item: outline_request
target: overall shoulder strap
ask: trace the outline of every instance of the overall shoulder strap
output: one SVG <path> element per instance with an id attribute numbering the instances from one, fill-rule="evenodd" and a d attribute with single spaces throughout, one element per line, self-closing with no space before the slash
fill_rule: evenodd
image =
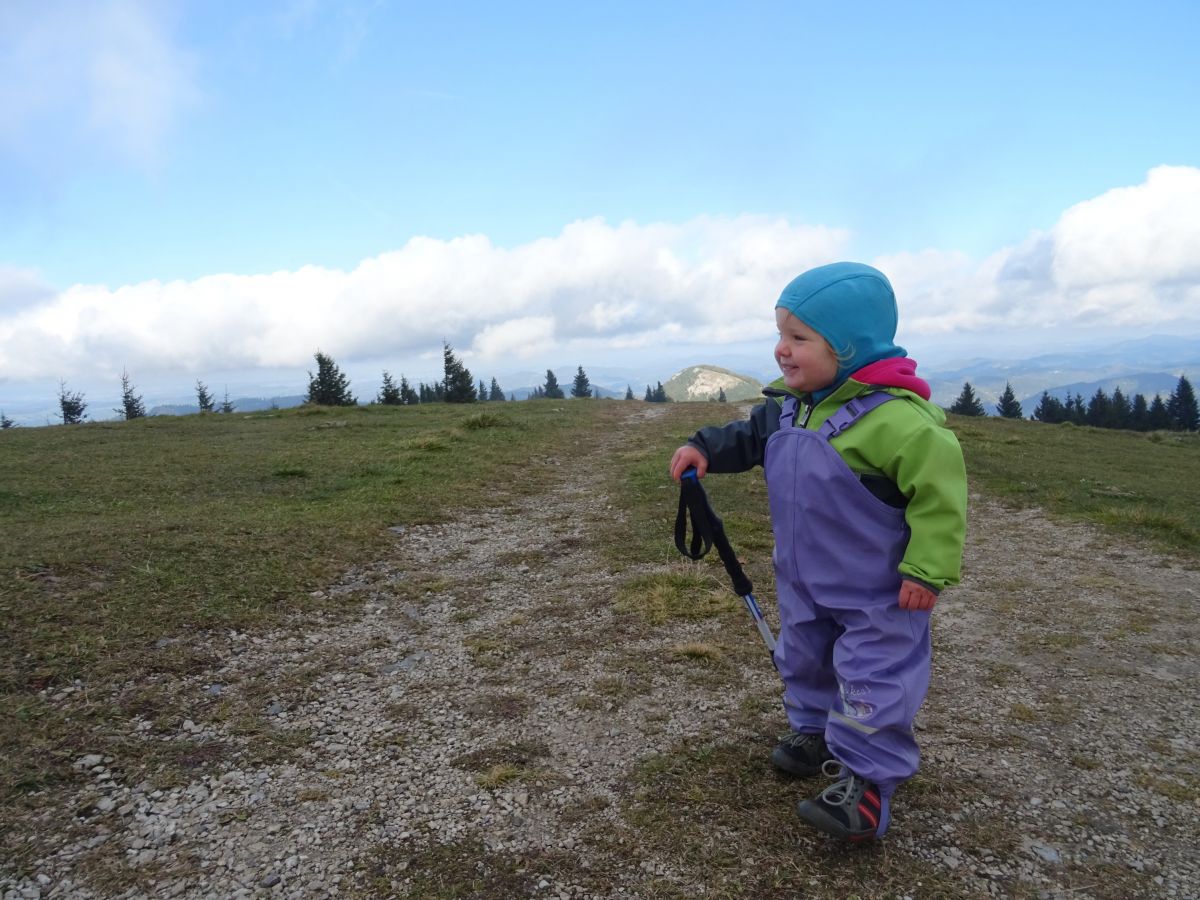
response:
<path id="1" fill-rule="evenodd" d="M 846 431 L 868 413 L 883 404 L 900 398 L 885 392 L 875 392 L 853 398 L 837 410 L 823 423 L 818 432 L 825 440 L 830 440 Z"/>
<path id="2" fill-rule="evenodd" d="M 789 396 L 784 399 L 779 420 L 779 426 L 781 430 L 793 426 L 799 407 L 799 401 L 794 396 Z"/>

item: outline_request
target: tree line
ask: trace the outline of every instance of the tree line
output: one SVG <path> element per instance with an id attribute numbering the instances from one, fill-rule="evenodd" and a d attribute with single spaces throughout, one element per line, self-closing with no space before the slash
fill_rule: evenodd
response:
<path id="1" fill-rule="evenodd" d="M 515 400 L 515 395 L 507 396 L 494 376 L 487 385 L 482 378 L 476 383 L 472 374 L 457 357 L 449 343 L 443 342 L 443 379 L 432 384 L 419 382 L 415 389 L 402 373 L 398 385 L 391 374 L 385 369 L 381 388 L 373 402 L 384 405 L 412 405 L 437 402 L 454 403 L 495 402 Z M 317 362 L 317 374 L 310 373 L 305 403 L 324 405 L 356 405 L 357 401 L 350 390 L 349 381 L 331 357 L 319 351 L 314 355 Z M 529 399 L 565 399 L 566 395 L 554 372 L 548 368 L 544 385 L 537 386 L 529 395 Z M 571 397 L 579 399 L 594 397 L 595 393 L 583 368 L 579 365 L 570 390 Z"/>
<path id="2" fill-rule="evenodd" d="M 443 378 L 432 384 L 418 383 L 415 388 L 402 373 L 398 384 L 389 371 L 383 371 L 381 388 L 372 402 L 384 405 L 413 405 L 436 402 L 459 403 L 515 401 L 515 395 L 507 396 L 494 376 L 487 385 L 482 378 L 476 383 L 472 374 L 457 357 L 449 343 L 443 342 Z M 304 402 L 311 405 L 353 406 L 358 404 L 349 380 L 331 356 L 319 350 L 315 354 L 316 372 L 308 371 L 308 384 Z M 69 390 L 65 381 L 60 381 L 58 400 L 62 423 L 67 425 L 85 422 L 88 404 L 81 392 Z M 113 411 L 127 421 L 147 415 L 142 395 L 138 394 L 127 371 L 122 371 L 122 404 Z M 198 378 L 195 385 L 197 404 L 202 413 L 231 413 L 236 410 L 226 389 L 223 402 L 218 403 L 206 384 Z M 567 395 L 553 371 L 547 369 L 544 383 L 534 388 L 527 399 L 565 399 Z M 571 398 L 582 399 L 598 396 L 583 367 L 579 366 L 569 390 Z M 656 388 L 646 387 L 646 401 L 667 402 L 668 398 L 660 381 Z M 0 411 L 0 428 L 12 428 L 16 424 Z M 624 399 L 634 400 L 632 387 L 628 385 Z"/>
<path id="3" fill-rule="evenodd" d="M 1117 387 L 1110 396 L 1099 388 L 1087 402 L 1078 392 L 1062 400 L 1044 391 L 1030 419 L 1046 423 L 1070 423 L 1110 429 L 1196 431 L 1200 428 L 1200 411 L 1193 388 L 1183 374 L 1167 400 L 1156 394 L 1150 401 L 1141 393 L 1129 398 Z M 384 405 L 412 405 L 437 402 L 464 403 L 516 400 L 515 394 L 507 397 L 494 376 L 487 385 L 482 378 L 476 383 L 470 371 L 460 362 L 449 343 L 443 342 L 443 379 L 430 385 L 420 382 L 415 389 L 402 373 L 399 383 L 385 369 L 380 390 L 372 402 Z M 330 355 L 316 351 L 317 373 L 310 372 L 305 403 L 314 405 L 357 406 L 349 380 Z M 63 425 L 84 422 L 87 404 L 82 394 L 68 390 L 65 382 L 60 381 L 59 404 Z M 122 372 L 122 405 L 113 411 L 128 421 L 147 415 L 143 399 L 136 391 L 126 370 Z M 970 382 L 965 382 L 961 393 L 947 411 L 953 414 L 978 417 L 988 415 Z M 195 388 L 200 412 L 232 413 L 235 409 L 226 389 L 223 401 L 218 404 L 206 385 L 198 379 Z M 547 368 L 545 382 L 532 390 L 527 399 L 565 399 L 566 394 L 553 371 Z M 1025 414 L 1008 382 L 995 408 L 996 416 L 1020 420 Z M 596 395 L 582 366 L 578 366 L 570 391 L 571 398 L 589 398 Z M 670 402 L 661 381 L 654 387 L 646 385 L 644 402 Z M 12 428 L 15 423 L 0 411 L 0 428 Z M 631 385 L 627 387 L 624 399 L 635 400 Z M 723 388 L 717 399 L 726 402 Z"/>
<path id="4" fill-rule="evenodd" d="M 1129 398 L 1117 387 L 1110 396 L 1099 388 L 1086 402 L 1079 392 L 1061 400 L 1044 390 L 1030 419 L 1050 424 L 1069 423 L 1103 428 L 1142 431 L 1168 430 L 1177 431 L 1197 431 L 1200 427 L 1200 411 L 1194 391 L 1186 376 L 1181 375 L 1175 388 L 1166 400 L 1158 393 L 1150 401 L 1141 392 Z M 968 416 L 988 415 L 970 383 L 966 381 L 960 394 L 948 412 Z M 996 406 L 996 416 L 1021 420 L 1025 416 L 1010 383 L 1006 386 Z"/>

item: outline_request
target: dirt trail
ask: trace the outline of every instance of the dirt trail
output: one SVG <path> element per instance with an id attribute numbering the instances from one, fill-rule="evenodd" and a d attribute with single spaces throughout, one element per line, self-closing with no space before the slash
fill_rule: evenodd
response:
<path id="1" fill-rule="evenodd" d="M 267 633 L 208 636 L 214 667 L 175 688 L 209 708 L 254 704 L 258 733 L 213 714 L 165 735 L 143 720 L 127 723 L 137 741 L 184 746 L 218 761 L 189 783 L 168 789 L 123 780 L 121 760 L 81 757 L 88 786 L 53 802 L 31 829 L 54 834 L 56 849 L 40 858 L 28 878 L 0 882 L 7 897 L 178 896 L 481 896 L 506 897 L 739 896 L 737 871 L 716 874 L 641 833 L 628 814 L 647 759 L 718 736 L 758 760 L 772 741 L 774 712 L 750 721 L 744 713 L 775 694 L 765 659 L 749 656 L 707 678 L 683 677 L 677 649 L 712 632 L 704 622 L 647 628 L 613 608 L 622 581 L 593 550 L 598 529 L 621 526 L 602 476 L 576 463 L 516 507 L 471 512 L 446 525 L 396 528 L 394 553 L 352 569 L 326 591 L 361 597 L 361 614 L 350 621 L 313 621 Z M 1052 522 L 1036 511 L 1014 511 L 975 496 L 964 584 L 943 597 L 935 614 L 935 678 L 919 724 L 925 757 L 922 776 L 899 795 L 885 851 L 900 872 L 930 872 L 960 896 L 1197 897 L 1200 885 L 1194 835 L 1198 781 L 1197 574 L 1138 548 L 1117 544 L 1087 527 Z M 779 884 L 776 896 L 823 895 L 808 878 Z M 606 442 L 636 441 L 641 418 L 631 416 Z M 810 856 L 824 839 L 801 832 L 787 844 Z M 249 750 L 271 740 L 296 752 L 269 759 Z M 876 895 L 922 896 L 921 886 L 891 884 Z M 813 790 L 808 784 L 775 789 L 794 800 Z M 747 619 L 744 641 L 756 640 Z"/>

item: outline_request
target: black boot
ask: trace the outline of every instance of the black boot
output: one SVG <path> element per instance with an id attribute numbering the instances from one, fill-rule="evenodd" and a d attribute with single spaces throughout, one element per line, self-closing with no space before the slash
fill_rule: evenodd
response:
<path id="1" fill-rule="evenodd" d="M 828 750 L 822 733 L 792 731 L 782 736 L 772 753 L 771 761 L 779 769 L 790 774 L 803 777 L 821 773 L 823 762 L 833 758 Z"/>

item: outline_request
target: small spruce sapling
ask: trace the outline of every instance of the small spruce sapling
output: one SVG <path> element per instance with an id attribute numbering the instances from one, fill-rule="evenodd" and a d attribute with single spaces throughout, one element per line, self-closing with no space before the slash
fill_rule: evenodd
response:
<path id="1" fill-rule="evenodd" d="M 64 425 L 78 424 L 83 422 L 87 405 L 81 392 L 71 392 L 67 390 L 65 381 L 60 381 L 60 387 L 59 400 L 62 419 Z"/>
<path id="2" fill-rule="evenodd" d="M 952 414 L 978 417 L 987 415 L 983 406 L 969 382 L 965 382 L 961 393 L 949 410 Z"/>
<path id="3" fill-rule="evenodd" d="M 197 378 L 196 385 L 197 401 L 200 412 L 212 412 L 215 406 L 215 402 L 213 397 L 204 383 Z"/>
<path id="4" fill-rule="evenodd" d="M 579 366 L 575 375 L 571 392 L 572 398 L 589 398 L 593 396 L 593 392 L 588 377 L 582 367 L 583 366 Z"/>

